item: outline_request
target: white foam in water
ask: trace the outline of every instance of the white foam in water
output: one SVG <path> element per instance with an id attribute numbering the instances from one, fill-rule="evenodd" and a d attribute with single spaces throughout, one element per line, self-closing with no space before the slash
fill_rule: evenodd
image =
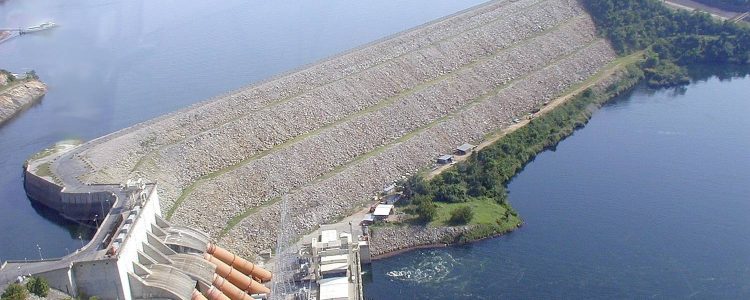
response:
<path id="1" fill-rule="evenodd" d="M 395 280 L 406 281 L 418 283 L 436 283 L 446 281 L 454 268 L 458 263 L 450 254 L 440 251 L 431 250 L 420 253 L 411 265 L 387 272 L 386 274 L 390 279 Z"/>

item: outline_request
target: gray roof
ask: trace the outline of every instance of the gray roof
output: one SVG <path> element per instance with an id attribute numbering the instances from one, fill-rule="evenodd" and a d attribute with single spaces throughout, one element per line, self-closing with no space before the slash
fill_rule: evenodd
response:
<path id="1" fill-rule="evenodd" d="M 372 213 L 370 213 L 366 214 L 363 218 L 363 221 L 370 221 L 370 222 L 374 221 L 374 217 Z"/>
<path id="2" fill-rule="evenodd" d="M 458 147 L 457 146 L 457 150 L 464 151 L 462 152 L 467 152 L 473 149 L 476 146 L 466 143 L 462 145 Z"/>
<path id="3" fill-rule="evenodd" d="M 440 160 L 448 160 L 453 158 L 453 155 L 441 155 L 441 156 L 437 158 Z"/>

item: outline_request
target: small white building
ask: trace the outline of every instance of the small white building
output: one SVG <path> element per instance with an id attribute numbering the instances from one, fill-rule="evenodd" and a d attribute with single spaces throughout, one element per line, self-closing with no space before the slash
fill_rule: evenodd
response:
<path id="1" fill-rule="evenodd" d="M 380 220 L 386 219 L 393 211 L 394 205 L 386 204 L 381 204 L 377 205 L 374 212 L 373 213 L 374 218 Z"/>

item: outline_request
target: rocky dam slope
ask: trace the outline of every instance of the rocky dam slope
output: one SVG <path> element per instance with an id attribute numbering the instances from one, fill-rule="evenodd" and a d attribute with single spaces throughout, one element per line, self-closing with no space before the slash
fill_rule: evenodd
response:
<path id="1" fill-rule="evenodd" d="M 438 156 L 465 142 L 477 144 L 487 135 L 510 125 L 514 118 L 522 116 L 588 78 L 615 59 L 615 53 L 607 42 L 597 37 L 592 21 L 576 0 L 506 0 L 494 1 L 348 52 L 319 63 L 192 106 L 88 142 L 69 153 L 70 159 L 55 160 L 52 169 L 68 186 L 89 183 L 117 183 L 138 177 L 157 182 L 164 212 L 174 223 L 194 226 L 207 232 L 220 243 L 243 255 L 251 255 L 273 247 L 281 227 L 293 236 L 314 229 L 317 224 L 333 221 L 363 204 L 389 183 L 428 165 Z M 279 225 L 281 203 L 287 206 L 287 223 Z"/>
<path id="2" fill-rule="evenodd" d="M 46 93 L 47 89 L 45 84 L 35 79 L 23 79 L 11 80 L 10 75 L 6 72 L 0 72 L 0 125 L 6 122 L 23 110 L 29 107 L 42 97 Z"/>

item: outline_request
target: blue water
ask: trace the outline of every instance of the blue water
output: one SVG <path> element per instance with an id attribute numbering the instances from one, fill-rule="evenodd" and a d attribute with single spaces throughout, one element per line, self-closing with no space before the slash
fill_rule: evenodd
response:
<path id="1" fill-rule="evenodd" d="M 558 145 L 554 151 L 543 152 L 509 183 L 510 201 L 526 222 L 521 229 L 502 237 L 462 246 L 411 252 L 375 262 L 366 277 L 372 281 L 365 286 L 367 299 L 445 299 L 468 298 L 484 299 L 613 298 L 647 298 L 750 299 L 750 153 L 750 76 L 722 81 L 715 77 L 691 84 L 687 88 L 653 91 L 642 86 L 596 112 L 589 124 Z"/>
<path id="2" fill-rule="evenodd" d="M 0 0 L 0 28 L 36 25 L 45 21 L 53 21 L 61 26 L 52 30 L 14 38 L 0 45 L 0 67 L 20 74 L 32 69 L 49 85 L 49 92 L 40 103 L 0 128 L 0 260 L 38 258 L 37 243 L 44 257 L 60 256 L 80 246 L 90 231 L 63 221 L 41 208 L 32 206 L 23 191 L 21 166 L 26 158 L 56 142 L 67 139 L 88 140 L 295 68 L 478 4 L 484 0 L 362 0 L 358 1 L 338 0 L 311 1 L 293 0 L 264 1 L 258 0 L 201 1 L 91 0 L 63 1 L 41 0 Z"/>

